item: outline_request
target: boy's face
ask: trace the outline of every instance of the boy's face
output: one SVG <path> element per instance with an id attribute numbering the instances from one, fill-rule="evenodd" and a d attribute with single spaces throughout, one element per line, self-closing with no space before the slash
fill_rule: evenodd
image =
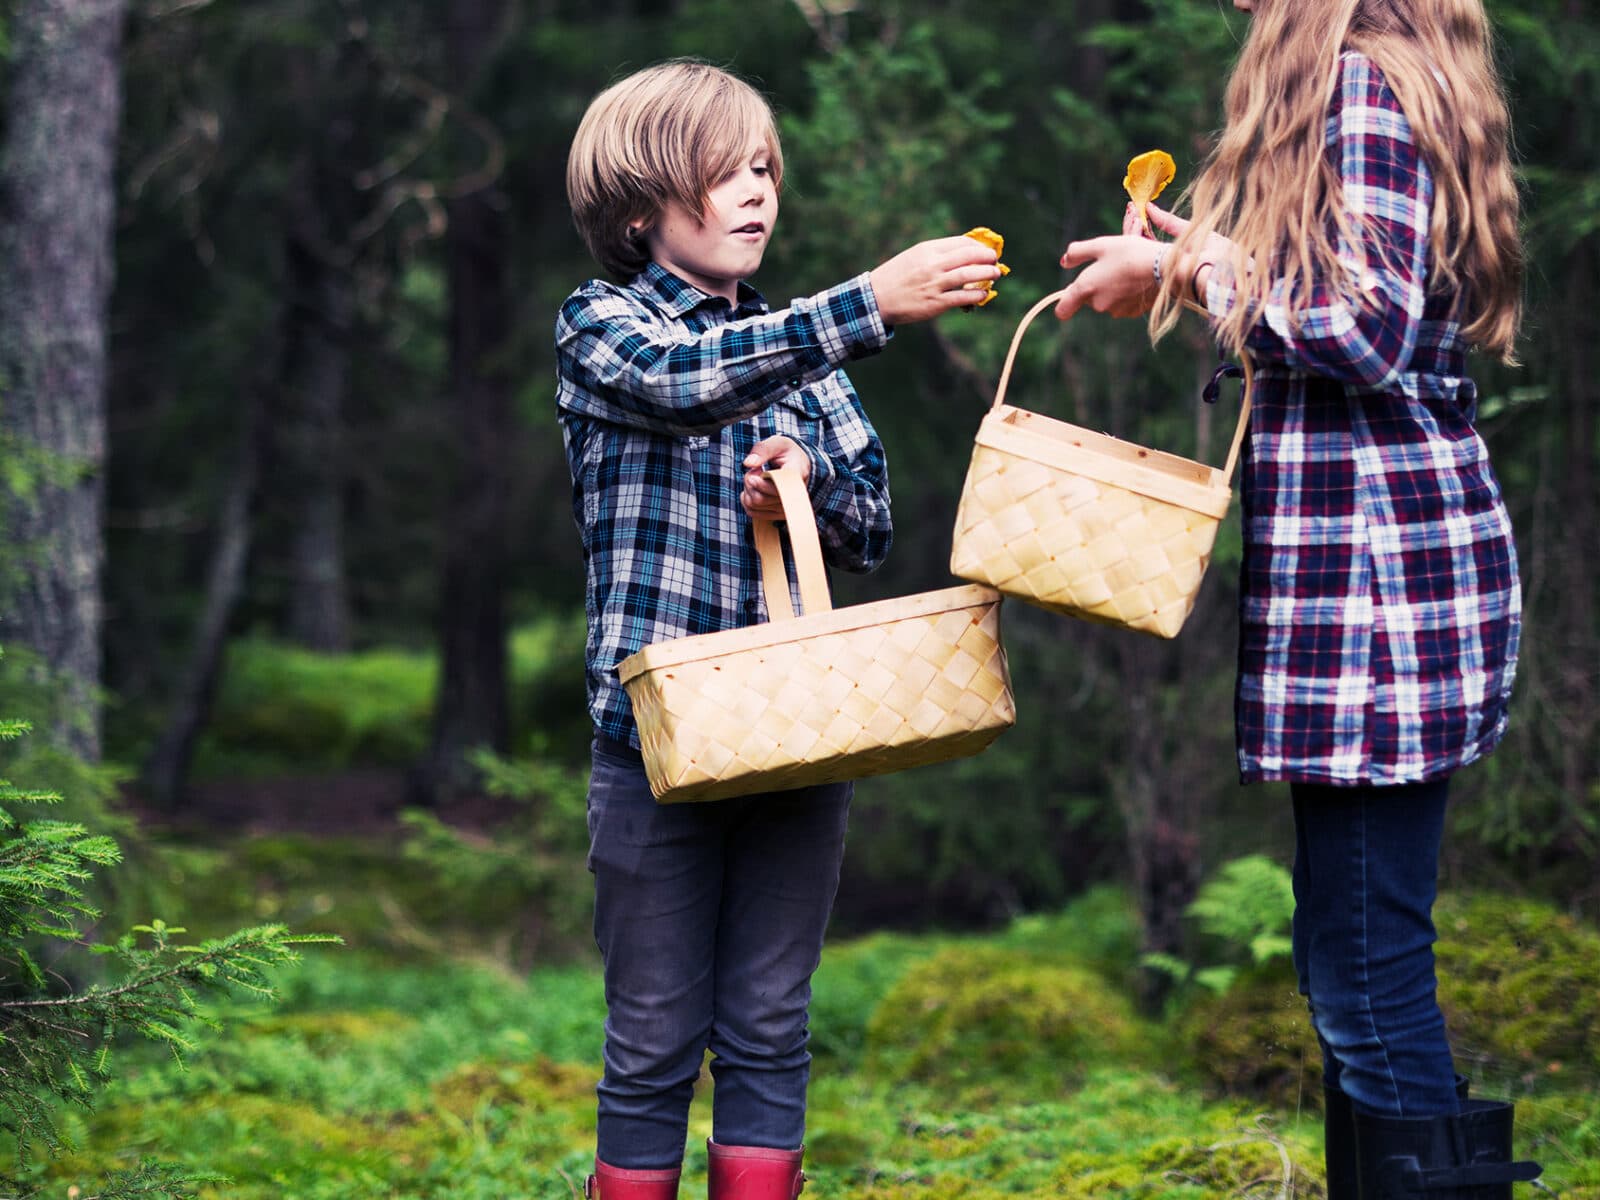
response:
<path id="1" fill-rule="evenodd" d="M 733 173 L 713 186 L 708 195 L 704 218 L 674 201 L 669 203 L 646 236 L 653 261 L 710 295 L 736 301 L 738 283 L 754 274 L 760 265 L 777 216 L 778 200 L 772 177 L 766 143 L 759 140 L 750 147 Z"/>

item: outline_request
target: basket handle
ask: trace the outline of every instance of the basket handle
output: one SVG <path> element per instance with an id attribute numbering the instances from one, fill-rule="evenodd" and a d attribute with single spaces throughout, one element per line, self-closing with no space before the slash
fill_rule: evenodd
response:
<path id="1" fill-rule="evenodd" d="M 1065 294 L 1066 288 L 1048 295 L 1036 303 L 1022 319 L 1012 339 L 990 412 L 998 411 L 1003 403 L 1017 352 L 1025 330 L 1038 314 L 1058 301 Z M 1223 473 L 1230 486 L 1249 424 L 1253 386 L 1253 366 L 1247 354 L 1243 358 L 1244 386 L 1240 413 Z M 1202 313 L 1206 311 L 1186 300 L 1185 306 Z"/>
<path id="2" fill-rule="evenodd" d="M 829 612 L 832 607 L 814 515 L 805 483 L 793 468 L 776 468 L 767 473 L 777 487 L 794 557 L 803 608 L 806 614 Z M 770 620 L 788 620 L 796 616 L 792 605 L 780 538 L 773 519 L 753 517 L 754 539 L 761 565 L 763 590 Z"/>

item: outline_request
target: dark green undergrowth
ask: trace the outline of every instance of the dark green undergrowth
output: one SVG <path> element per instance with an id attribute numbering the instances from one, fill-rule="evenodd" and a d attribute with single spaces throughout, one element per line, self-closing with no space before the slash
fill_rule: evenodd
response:
<path id="1" fill-rule="evenodd" d="M 1127 896 L 1107 886 L 1058 913 L 1025 917 L 990 935 L 878 934 L 829 946 L 815 981 L 808 1196 L 903 1200 L 1095 1197 L 1322 1196 L 1315 1057 L 1289 1051 L 1310 1036 L 1290 979 L 1268 973 L 1244 979 L 1222 996 L 1196 995 L 1165 1021 L 1146 1021 L 1130 1006 L 1138 937 Z M 218 1031 L 199 1028 L 186 1067 L 130 1046 L 122 1074 L 94 1113 L 66 1112 L 62 1126 L 80 1148 L 37 1173 L 52 1193 L 90 1187 L 100 1173 L 153 1155 L 230 1177 L 204 1194 L 213 1200 L 572 1197 L 589 1165 L 604 1002 L 592 949 L 566 963 L 515 972 L 482 945 L 474 960 L 414 947 L 404 962 L 368 935 L 365 947 L 318 955 L 282 977 L 279 1006 L 231 1005 Z M 1575 1061 L 1556 1071 L 1521 1047 L 1473 1043 L 1477 1092 L 1518 1097 L 1518 1147 L 1546 1163 L 1548 1181 L 1568 1200 L 1600 1199 L 1600 1072 Z M 1514 928 L 1523 964 L 1545 961 L 1583 982 L 1592 931 L 1520 901 L 1449 897 L 1440 907 L 1465 964 Z M 1581 1002 L 1547 1014 L 1534 1045 L 1576 1056 L 1593 1032 Z M 692 1108 L 684 1196 L 702 1194 L 712 1083 L 704 1072 Z M 1476 988 L 1497 975 L 1482 963 L 1465 974 Z"/>
<path id="2" fill-rule="evenodd" d="M 195 756 L 196 779 L 258 777 L 365 766 L 411 767 L 427 748 L 437 684 L 437 653 L 384 645 L 337 655 L 314 652 L 261 635 L 230 641 L 220 689 Z M 510 637 L 508 667 L 514 749 L 519 753 L 583 750 L 589 742 L 583 679 L 584 624 L 582 611 L 546 617 L 515 630 Z M 160 731 L 151 722 L 158 712 L 112 708 L 106 720 L 109 756 L 139 762 Z"/>
<path id="3" fill-rule="evenodd" d="M 170 840 L 145 846 L 140 865 L 142 885 L 160 910 L 191 914 L 185 925 L 201 932 L 231 928 L 243 920 L 284 921 L 298 929 L 338 935 L 352 947 L 400 963 L 431 962 L 443 957 L 488 961 L 510 968 L 525 968 L 537 961 L 564 960 L 593 948 L 589 932 L 592 886 L 580 853 L 527 855 L 513 872 L 481 871 L 469 879 L 450 875 L 439 855 L 410 853 L 421 835 L 395 840 L 286 833 L 233 839 L 204 845 Z M 461 835 L 493 850 L 487 837 Z M 475 855 L 479 866 L 490 863 L 488 851 Z"/>

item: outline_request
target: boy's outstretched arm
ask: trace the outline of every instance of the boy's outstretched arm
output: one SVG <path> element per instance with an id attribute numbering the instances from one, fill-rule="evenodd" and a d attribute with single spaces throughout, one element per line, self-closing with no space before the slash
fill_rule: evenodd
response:
<path id="1" fill-rule="evenodd" d="M 579 415 L 676 436 L 707 433 L 759 412 L 781 396 L 823 378 L 842 365 L 882 350 L 894 324 L 923 320 L 973 301 L 966 285 L 999 278 L 994 251 L 970 238 L 950 237 L 919 243 L 871 271 L 779 311 L 721 324 L 701 333 L 662 322 L 640 297 L 623 288 L 595 281 L 574 293 L 563 306 L 555 326 L 559 374 L 574 386 L 561 388 L 560 404 Z"/>

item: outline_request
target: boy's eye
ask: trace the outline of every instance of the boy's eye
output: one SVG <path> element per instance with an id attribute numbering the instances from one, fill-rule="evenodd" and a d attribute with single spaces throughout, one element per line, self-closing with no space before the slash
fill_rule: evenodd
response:
<path id="1" fill-rule="evenodd" d="M 753 164 L 752 168 L 753 172 L 759 176 L 764 176 L 770 173 L 770 168 L 768 164 L 762 163 L 757 164 Z"/>

